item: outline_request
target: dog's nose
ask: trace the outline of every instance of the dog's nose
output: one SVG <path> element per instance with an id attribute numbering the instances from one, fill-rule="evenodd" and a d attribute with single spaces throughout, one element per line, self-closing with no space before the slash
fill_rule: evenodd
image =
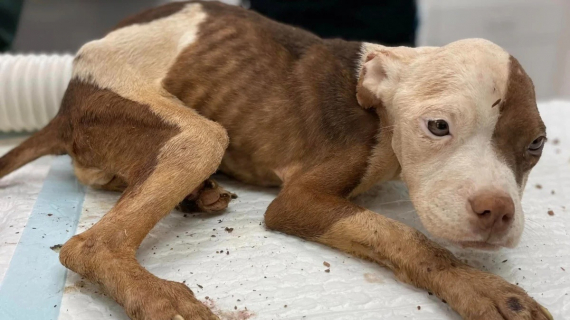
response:
<path id="1" fill-rule="evenodd" d="M 514 203 L 511 197 L 504 192 L 481 192 L 470 198 L 469 200 L 472 210 L 477 217 L 474 222 L 476 226 L 483 230 L 487 230 L 491 229 L 494 232 L 505 232 L 512 223 L 514 217 L 515 209 Z"/>

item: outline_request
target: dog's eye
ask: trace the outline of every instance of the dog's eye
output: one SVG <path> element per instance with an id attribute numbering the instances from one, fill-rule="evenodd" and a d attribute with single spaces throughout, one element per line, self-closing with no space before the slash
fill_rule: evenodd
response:
<path id="1" fill-rule="evenodd" d="M 540 155 L 544 146 L 544 142 L 546 141 L 546 138 L 543 136 L 536 138 L 528 147 L 529 154 L 530 153 L 534 155 Z"/>
<path id="2" fill-rule="evenodd" d="M 440 120 L 429 120 L 427 124 L 427 127 L 430 132 L 436 136 L 440 136 L 438 137 L 449 135 L 449 127 L 448 123 L 444 120 L 438 119 Z"/>

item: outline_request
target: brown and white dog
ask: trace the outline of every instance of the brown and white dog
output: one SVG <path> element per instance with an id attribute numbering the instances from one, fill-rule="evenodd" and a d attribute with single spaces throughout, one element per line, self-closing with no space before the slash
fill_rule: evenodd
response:
<path id="1" fill-rule="evenodd" d="M 468 266 L 416 230 L 351 203 L 349 199 L 377 183 L 401 177 L 405 181 L 418 214 L 430 233 L 465 247 L 488 249 L 516 246 L 525 224 L 520 200 L 530 169 L 539 161 L 546 131 L 537 109 L 532 82 L 515 58 L 490 41 L 472 39 L 455 42 L 443 47 L 392 48 L 374 44 L 321 39 L 295 27 L 280 24 L 243 9 L 212 2 L 177 2 L 143 12 L 124 21 L 102 39 L 84 44 L 75 58 L 72 78 L 58 113 L 51 123 L 0 159 L 0 177 L 38 157 L 49 154 L 70 154 L 78 179 L 86 185 L 124 192 L 116 205 L 91 229 L 70 239 L 59 252 L 62 264 L 103 287 L 134 319 L 217 319 L 184 284 L 159 279 L 139 265 L 134 253 L 151 228 L 174 208 L 218 211 L 226 208 L 233 195 L 208 179 L 217 169 L 247 183 L 282 188 L 267 210 L 264 220 L 268 228 L 332 246 L 390 268 L 400 280 L 430 291 L 443 299 L 465 319 L 552 319 L 551 315 L 520 288 L 496 276 Z"/>

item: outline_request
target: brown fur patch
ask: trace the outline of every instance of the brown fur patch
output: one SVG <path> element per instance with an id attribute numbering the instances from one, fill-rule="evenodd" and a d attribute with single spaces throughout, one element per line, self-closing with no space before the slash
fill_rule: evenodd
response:
<path id="1" fill-rule="evenodd" d="M 217 3 L 202 3 L 208 19 L 200 25 L 197 40 L 182 51 L 163 82 L 165 89 L 204 116 L 219 123 L 229 132 L 230 144 L 221 166 L 221 170 L 243 181 L 263 185 L 278 185 L 296 172 L 307 170 L 342 152 L 365 161 L 375 143 L 379 122 L 376 113 L 362 110 L 355 99 L 356 78 L 355 71 L 361 43 L 338 40 L 323 40 L 308 32 L 269 20 L 253 12 Z M 355 188 L 360 178 L 357 174 L 348 188 Z M 364 172 L 366 164 L 362 162 L 356 170 Z M 288 173 L 278 178 L 276 171 Z M 296 163 L 303 164 L 291 170 Z"/>
<path id="2" fill-rule="evenodd" d="M 493 135 L 493 141 L 496 152 L 503 158 L 513 171 L 519 186 L 523 183 L 524 175 L 538 162 L 539 157 L 528 154 L 527 149 L 528 146 L 537 136 L 545 134 L 546 127 L 542 121 L 537 108 L 534 90 L 534 86 L 530 78 L 524 71 L 519 63 L 515 58 L 511 56 L 510 61 L 510 69 L 506 94 L 503 101 L 500 105 L 500 109 L 501 113 L 495 128 Z"/>
<path id="3" fill-rule="evenodd" d="M 67 152 L 79 166 L 86 168 L 94 168 L 106 173 L 112 177 L 116 175 L 127 183 L 131 183 L 142 180 L 151 173 L 160 150 L 164 143 L 180 132 L 176 126 L 168 124 L 150 110 L 148 106 L 126 99 L 109 90 L 101 89 L 94 85 L 72 80 L 64 96 L 59 114 L 65 124 L 60 129 L 66 145 Z"/>

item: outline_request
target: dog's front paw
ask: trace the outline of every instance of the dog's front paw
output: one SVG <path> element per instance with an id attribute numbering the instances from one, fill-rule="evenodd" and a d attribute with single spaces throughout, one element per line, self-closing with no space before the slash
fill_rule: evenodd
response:
<path id="1" fill-rule="evenodd" d="M 185 285 L 181 283 L 159 279 L 155 279 L 152 281 L 146 281 L 135 284 L 124 304 L 125 311 L 131 319 L 138 320 L 219 320 L 219 318 L 210 311 L 211 310 L 195 298 L 193 292 Z"/>
<path id="2" fill-rule="evenodd" d="M 186 197 L 183 201 L 178 204 L 177 209 L 183 212 L 202 212 L 211 213 L 221 211 L 227 208 L 231 200 L 237 198 L 237 195 L 226 190 L 220 186 L 216 181 L 210 179 L 205 181 L 199 187 Z"/>
<path id="3" fill-rule="evenodd" d="M 465 320 L 554 320 L 549 311 L 538 303 L 519 287 L 510 283 L 499 277 L 491 274 L 475 271 L 462 275 L 460 281 L 454 280 L 456 282 L 449 287 L 454 287 L 454 292 L 448 292 L 448 302 Z"/>

